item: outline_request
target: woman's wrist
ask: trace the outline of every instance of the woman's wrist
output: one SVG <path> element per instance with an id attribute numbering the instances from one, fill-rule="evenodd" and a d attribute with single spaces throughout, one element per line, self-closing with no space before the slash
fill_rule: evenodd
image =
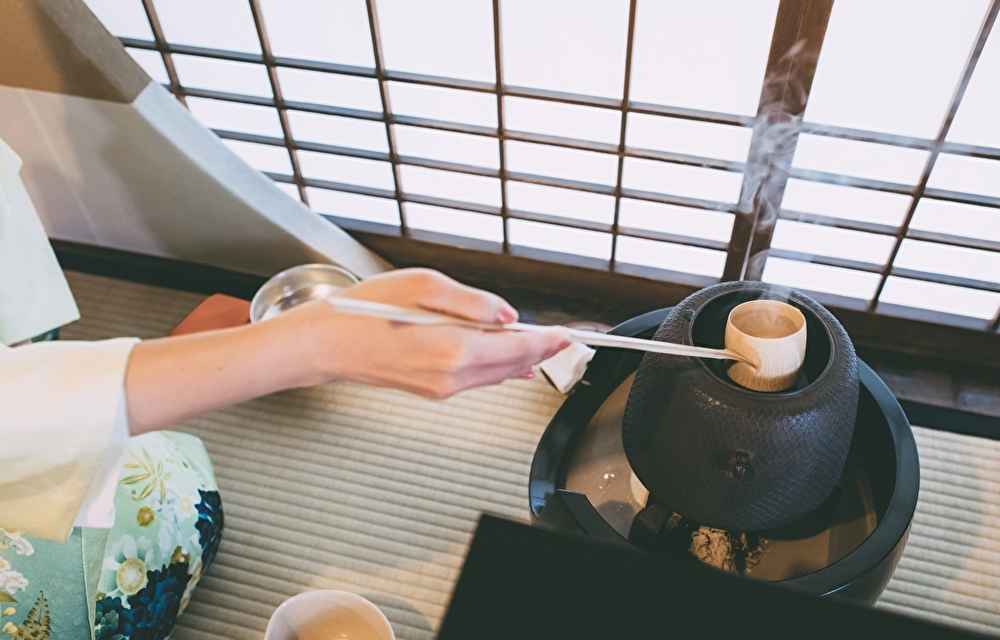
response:
<path id="1" fill-rule="evenodd" d="M 342 336 L 336 331 L 334 315 L 328 304 L 321 301 L 314 301 L 295 308 L 270 321 L 258 326 L 265 331 L 265 338 L 270 346 L 278 346 L 281 365 L 282 388 L 302 388 L 330 382 L 342 378 L 344 374 L 340 369 L 335 344 Z"/>

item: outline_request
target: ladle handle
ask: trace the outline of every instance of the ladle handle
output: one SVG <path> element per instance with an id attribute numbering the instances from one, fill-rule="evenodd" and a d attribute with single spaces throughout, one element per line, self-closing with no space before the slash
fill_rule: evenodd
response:
<path id="1" fill-rule="evenodd" d="M 325 300 L 341 312 L 370 316 L 408 324 L 460 326 L 488 331 L 503 331 L 542 332 L 554 327 L 517 322 L 505 324 L 494 324 L 477 322 L 438 313 L 411 309 L 364 300 L 332 296 Z M 569 338 L 576 342 L 591 346 L 619 348 L 673 355 L 742 361 L 747 361 L 744 357 L 732 351 L 620 336 L 585 330 L 565 328 Z"/>
<path id="2" fill-rule="evenodd" d="M 598 346 L 629 349 L 672 355 L 742 361 L 746 360 L 743 356 L 728 350 L 702 347 L 606 334 L 592 331 L 569 329 L 570 337 L 575 341 L 592 346 Z"/>

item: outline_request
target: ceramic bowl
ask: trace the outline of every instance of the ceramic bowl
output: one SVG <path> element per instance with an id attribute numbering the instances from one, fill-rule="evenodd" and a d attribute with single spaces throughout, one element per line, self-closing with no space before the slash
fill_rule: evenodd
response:
<path id="1" fill-rule="evenodd" d="M 265 640 L 395 640 L 394 632 L 387 618 L 373 603 L 361 596 L 350 592 L 327 590 L 319 590 L 300 593 L 285 601 L 275 610 L 266 629 Z"/>

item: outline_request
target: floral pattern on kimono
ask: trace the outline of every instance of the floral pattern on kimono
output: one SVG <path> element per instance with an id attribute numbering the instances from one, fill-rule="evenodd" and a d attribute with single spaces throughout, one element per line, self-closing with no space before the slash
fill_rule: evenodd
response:
<path id="1" fill-rule="evenodd" d="M 219 547 L 224 521 L 221 501 L 207 455 L 199 439 L 178 433 L 156 432 L 129 440 L 115 497 L 115 526 L 110 530 L 75 529 L 67 544 L 43 541 L 0 529 L 0 640 L 90 640 L 160 640 L 168 637 L 205 571 L 211 566 Z M 103 544 L 88 547 L 87 541 L 103 539 Z"/>

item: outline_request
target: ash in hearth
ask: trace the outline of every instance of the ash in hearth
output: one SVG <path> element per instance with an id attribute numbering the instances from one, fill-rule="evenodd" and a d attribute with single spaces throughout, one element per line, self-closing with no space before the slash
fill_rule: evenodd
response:
<path id="1" fill-rule="evenodd" d="M 669 553 L 678 558 L 691 559 L 726 572 L 742 575 L 748 574 L 759 561 L 768 544 L 767 539 L 759 534 L 746 532 L 733 532 L 703 526 L 651 501 L 634 519 L 629 536 L 631 542 L 650 551 Z"/>
<path id="2" fill-rule="evenodd" d="M 706 564 L 733 573 L 744 575 L 758 563 L 767 545 L 767 540 L 758 534 L 743 532 L 736 533 L 707 527 L 698 527 L 692 535 L 690 553 Z"/>

